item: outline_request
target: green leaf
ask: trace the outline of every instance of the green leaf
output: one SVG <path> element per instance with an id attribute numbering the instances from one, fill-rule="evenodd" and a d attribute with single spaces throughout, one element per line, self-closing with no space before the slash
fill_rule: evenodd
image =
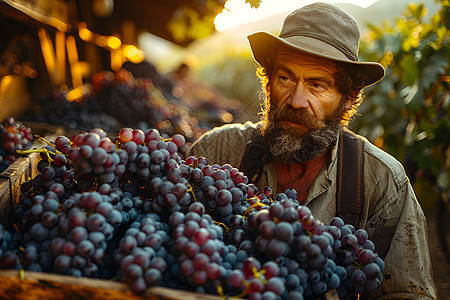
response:
<path id="1" fill-rule="evenodd" d="M 419 75 L 419 70 L 418 65 L 414 57 L 410 55 L 406 55 L 402 60 L 400 64 L 401 67 L 403 71 L 403 80 L 407 85 L 411 86 L 415 83 L 416 79 Z"/>
<path id="2" fill-rule="evenodd" d="M 421 21 L 422 18 L 425 14 L 424 6 L 423 3 L 416 4 L 412 3 L 410 5 L 409 3 L 408 9 L 412 16 L 418 20 Z"/>
<path id="3" fill-rule="evenodd" d="M 424 103 L 425 97 L 424 91 L 418 79 L 414 84 L 411 88 L 409 93 L 404 99 L 404 101 L 408 109 L 411 113 L 415 113 L 421 108 L 423 103 Z"/>
<path id="4" fill-rule="evenodd" d="M 450 134 L 449 136 L 450 128 L 450 120 L 447 118 L 443 118 L 445 119 L 441 119 L 439 123 L 433 128 L 434 138 L 436 142 L 445 144 L 450 145 Z"/>
<path id="5" fill-rule="evenodd" d="M 445 74 L 449 64 L 448 59 L 447 57 L 447 59 L 439 55 L 435 55 L 430 58 L 430 59 L 426 64 L 422 72 L 422 82 L 423 86 L 427 89 L 431 86 L 436 82 L 439 81 L 439 76 Z"/>

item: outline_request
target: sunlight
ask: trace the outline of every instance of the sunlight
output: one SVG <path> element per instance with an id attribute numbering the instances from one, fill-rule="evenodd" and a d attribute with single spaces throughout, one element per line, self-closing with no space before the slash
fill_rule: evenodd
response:
<path id="1" fill-rule="evenodd" d="M 258 20 L 272 15 L 293 10 L 299 7 L 299 0 L 285 0 L 281 1 L 277 0 L 262 0 L 260 7 L 256 9 L 250 7 L 250 5 L 243 0 L 228 0 L 225 5 L 223 11 L 217 15 L 214 21 L 215 26 L 218 31 L 223 31 L 237 25 Z M 364 8 L 368 7 L 378 0 L 323 0 L 323 2 L 334 3 L 351 3 L 360 6 Z M 304 5 L 315 2 L 316 1 L 302 1 Z"/>

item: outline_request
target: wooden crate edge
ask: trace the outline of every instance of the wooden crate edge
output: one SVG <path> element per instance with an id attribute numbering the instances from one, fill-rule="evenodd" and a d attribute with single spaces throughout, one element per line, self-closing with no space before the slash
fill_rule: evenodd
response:
<path id="1" fill-rule="evenodd" d="M 0 299 L 9 299 L 6 294 L 9 290 L 20 291 L 22 297 L 28 297 L 28 294 L 45 295 L 45 299 L 57 299 L 62 296 L 66 298 L 72 294 L 74 299 L 82 298 L 88 295 L 96 300 L 122 299 L 133 300 L 151 299 L 170 300 L 219 300 L 224 298 L 217 295 L 204 294 L 162 287 L 149 287 L 144 295 L 136 295 L 131 292 L 128 284 L 116 281 L 78 277 L 31 271 L 24 271 L 21 279 L 19 270 L 0 270 Z"/>

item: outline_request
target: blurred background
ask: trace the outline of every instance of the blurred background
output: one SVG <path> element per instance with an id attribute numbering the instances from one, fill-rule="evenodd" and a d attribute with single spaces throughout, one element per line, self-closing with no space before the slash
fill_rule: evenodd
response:
<path id="1" fill-rule="evenodd" d="M 146 0 L 0 0 L 0 121 L 12 116 L 30 127 L 34 132 L 56 128 L 65 132 L 88 130 L 97 127 L 114 134 L 124 127 L 145 129 L 154 128 L 168 136 L 178 133 L 185 135 L 188 145 L 212 127 L 234 122 L 258 121 L 262 93 L 247 40 L 247 34 L 260 30 L 278 34 L 284 17 L 291 11 L 314 1 L 236 0 L 174 0 L 168 1 Z M 405 0 L 355 0 L 351 1 L 323 1 L 334 3 L 354 16 L 361 26 L 360 59 L 381 62 L 386 69 L 386 77 L 379 83 L 367 89 L 364 102 L 350 125 L 351 129 L 363 135 L 403 163 L 428 218 L 431 250 L 436 281 L 441 299 L 450 299 L 449 210 L 450 181 L 449 56 L 450 0 L 409 1 Z"/>

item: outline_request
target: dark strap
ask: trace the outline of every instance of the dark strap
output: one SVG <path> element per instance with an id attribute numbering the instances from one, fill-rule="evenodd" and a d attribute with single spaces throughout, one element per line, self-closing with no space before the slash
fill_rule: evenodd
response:
<path id="1" fill-rule="evenodd" d="M 363 141 L 347 130 L 344 130 L 340 135 L 337 155 L 338 155 L 337 161 L 338 165 L 336 196 L 336 215 L 344 220 L 345 223 L 358 227 L 361 215 L 362 215 L 362 208 L 364 201 L 364 169 L 363 146 Z"/>
<path id="2" fill-rule="evenodd" d="M 358 227 L 362 210 L 362 206 L 364 199 L 364 185 L 363 174 L 364 168 L 363 161 L 363 142 L 348 130 L 344 130 L 340 135 L 337 156 L 338 154 L 338 167 L 336 197 L 336 216 L 340 217 L 348 224 Z M 246 148 L 243 159 L 239 168 L 248 178 L 250 183 L 257 184 L 263 171 L 263 166 L 270 158 L 270 152 L 259 131 L 256 131 Z"/>
<path id="3" fill-rule="evenodd" d="M 268 161 L 270 154 L 268 146 L 264 143 L 263 138 L 259 130 L 257 130 L 250 141 L 247 144 L 243 159 L 239 168 L 248 178 L 250 183 L 257 184 L 260 178 L 263 171 L 263 167 L 264 163 Z"/>

